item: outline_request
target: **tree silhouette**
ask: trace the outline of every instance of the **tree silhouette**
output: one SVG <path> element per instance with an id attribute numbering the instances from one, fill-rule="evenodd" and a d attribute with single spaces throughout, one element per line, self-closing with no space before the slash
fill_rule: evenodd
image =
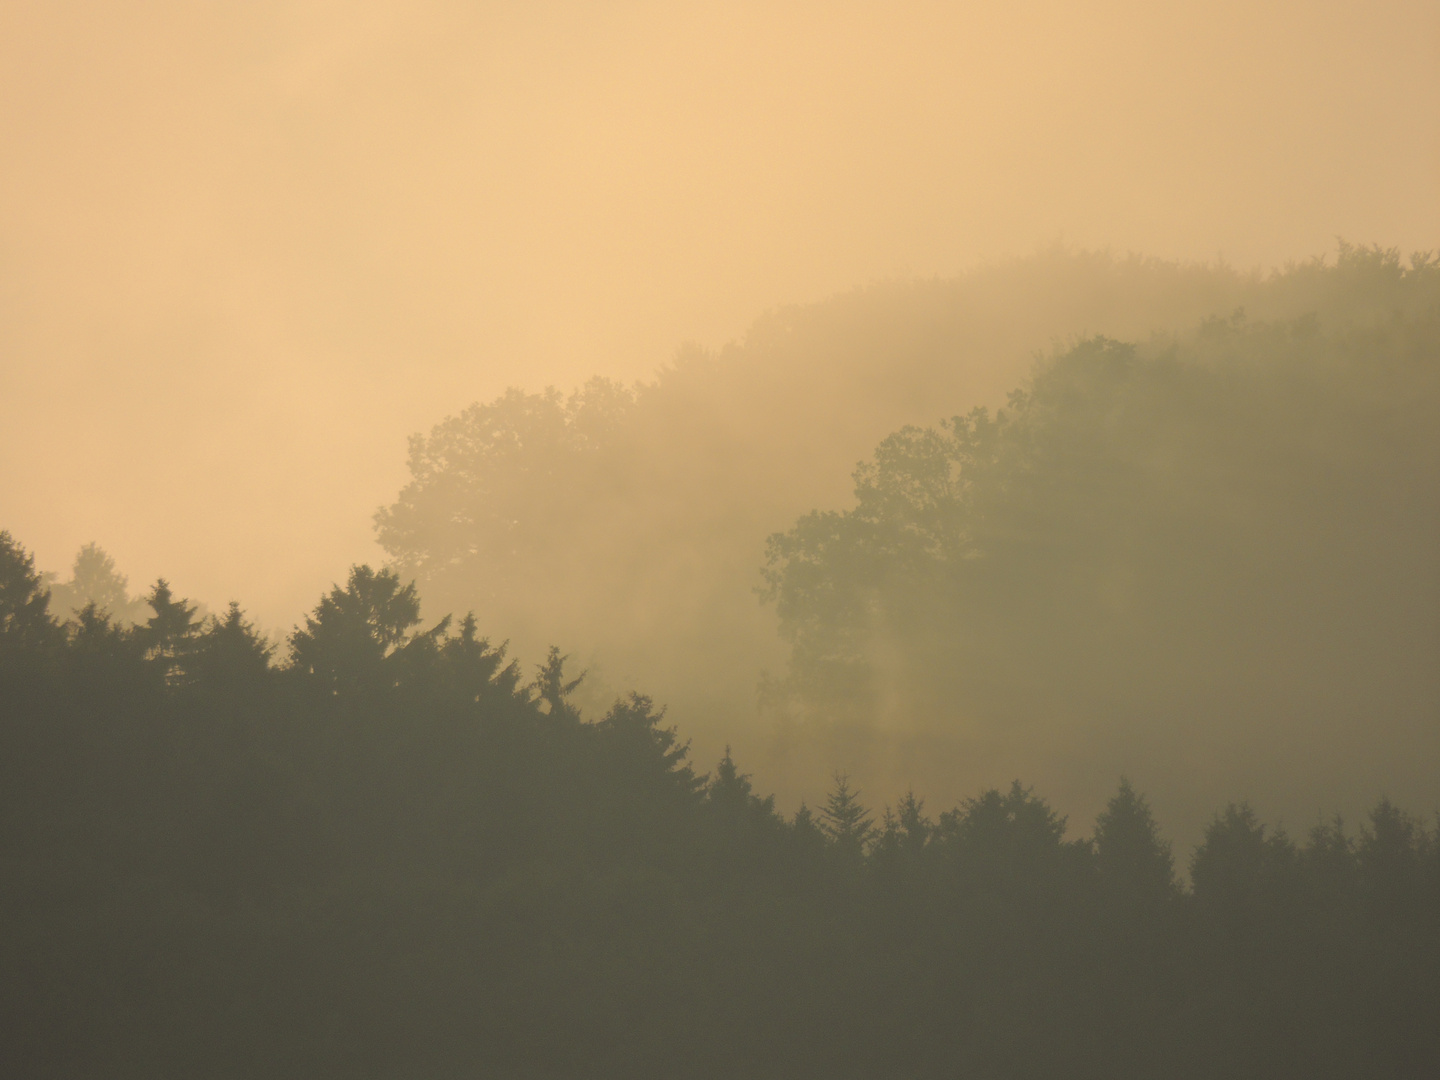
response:
<path id="1" fill-rule="evenodd" d="M 819 828 L 832 846 L 847 861 L 858 862 L 870 841 L 875 828 L 871 812 L 859 802 L 860 791 L 851 789 L 848 775 L 838 772 L 834 774 L 834 784 L 820 813 Z"/>
<path id="2" fill-rule="evenodd" d="M 145 599 L 128 595 L 128 578 L 119 573 L 113 558 L 92 541 L 81 547 L 74 560 L 70 580 L 52 586 L 52 610 L 62 619 L 73 617 L 88 604 L 93 603 L 119 625 L 140 624 L 147 616 Z"/>
<path id="3" fill-rule="evenodd" d="M 1286 835 L 1279 831 L 1267 836 L 1267 830 L 1248 803 L 1231 804 L 1211 821 L 1191 862 L 1191 879 L 1196 900 L 1231 921 L 1232 925 L 1263 926 L 1274 914 L 1276 906 L 1286 898 L 1284 890 L 1296 865 L 1296 850 Z"/>
<path id="4" fill-rule="evenodd" d="M 210 618 L 195 639 L 186 664 L 195 682 L 215 694 L 243 694 L 261 684 L 270 672 L 274 648 L 245 617 L 238 603 L 232 601 L 223 616 Z"/>
<path id="5" fill-rule="evenodd" d="M 8 531 L 0 531 L 0 643 L 8 654 L 18 656 L 27 651 L 58 642 L 59 635 L 49 611 L 50 593 L 43 586 L 41 575 L 35 570 L 33 557 L 16 542 Z"/>
<path id="6" fill-rule="evenodd" d="M 409 632 L 419 621 L 419 598 L 413 583 L 402 585 L 397 574 L 388 570 L 375 571 L 366 565 L 353 566 L 345 587 L 334 586 L 306 619 L 305 629 L 297 629 L 290 637 L 292 670 L 307 675 L 332 694 L 353 691 L 373 691 L 395 685 L 396 673 L 388 662 L 408 639 Z"/>
<path id="7" fill-rule="evenodd" d="M 558 721 L 563 719 L 573 723 L 580 722 L 579 710 L 567 699 L 580 686 L 587 673 L 583 671 L 572 679 L 566 679 L 564 666 L 569 657 L 560 653 L 558 647 L 552 646 L 544 663 L 538 666 L 537 676 L 533 686 L 538 698 L 545 706 L 548 715 Z"/>
<path id="8" fill-rule="evenodd" d="M 924 815 L 924 799 L 918 798 L 911 789 L 899 801 L 894 811 L 886 807 L 872 855 L 878 867 L 892 874 L 912 873 L 923 863 L 929 841 L 935 830 L 934 823 Z"/>
<path id="9" fill-rule="evenodd" d="M 1101 884 L 1109 893 L 1131 897 L 1141 902 L 1156 903 L 1172 899 L 1178 892 L 1170 846 L 1162 838 L 1147 801 L 1134 790 L 1127 779 L 1122 778 L 1119 788 L 1097 820 L 1095 832 L 1095 866 Z"/>
<path id="10" fill-rule="evenodd" d="M 153 612 L 148 621 L 136 629 L 137 638 L 151 663 L 157 667 L 166 683 L 173 686 L 179 685 L 186 680 L 191 657 L 197 645 L 202 627 L 196 616 L 196 607 L 174 597 L 168 583 L 163 578 L 158 580 L 146 598 Z"/>

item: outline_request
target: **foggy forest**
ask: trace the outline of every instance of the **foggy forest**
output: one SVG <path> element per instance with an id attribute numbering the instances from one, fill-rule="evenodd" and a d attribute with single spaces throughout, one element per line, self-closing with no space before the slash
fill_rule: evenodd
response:
<path id="1" fill-rule="evenodd" d="M 1101 260 L 1119 295 L 1227 306 L 1185 332 L 1077 339 L 1039 359 L 1003 405 L 889 432 L 853 473 L 849 506 L 812 510 L 764 539 L 762 522 L 830 465 L 779 419 L 835 408 L 810 392 L 803 358 L 842 339 L 854 358 L 843 379 L 905 395 L 941 381 L 956 338 L 988 331 L 951 307 L 967 290 L 872 290 L 761 322 L 741 349 L 683 354 L 648 385 L 594 378 L 569 394 L 511 390 L 412 439 L 408 483 L 374 518 L 388 564 L 354 566 L 281 643 L 259 631 L 237 603 L 206 615 L 160 580 L 140 596 L 97 544 L 80 549 L 68 580 L 41 574 L 17 538 L 0 533 L 0 634 L 7 904 L 9 1053 L 37 1074 L 451 1074 L 459 1063 L 488 1075 L 891 1075 L 898 1062 L 912 1075 L 1416 1075 L 1440 1057 L 1440 832 L 1404 807 L 1436 805 L 1440 502 L 1440 261 L 1349 246 L 1265 281 Z M 644 687 L 605 697 L 557 646 L 525 653 L 490 637 L 483 617 L 530 641 L 549 627 Z M 740 742 L 775 775 L 824 779 L 788 813 L 746 773 Z M 1218 803 L 1237 775 L 1289 815 L 1266 823 L 1245 800 Z M 1155 802 L 1194 837 L 1178 853 L 1128 772 L 1147 777 Z M 1078 828 L 1046 800 L 1046 789 L 1104 800 Z M 953 794 L 954 781 L 1028 765 L 1029 780 Z M 724 732 L 728 714 L 736 743 L 701 760 L 688 732 Z M 749 425 L 717 432 L 703 417 L 732 396 Z M 746 686 L 757 655 L 778 665 Z M 901 409 L 872 389 L 875 416 Z"/>
<path id="2" fill-rule="evenodd" d="M 167 0 L 123 21 L 88 0 L 0 14 L 0 1077 L 295 1078 L 1397 1078 L 1440 1076 L 1440 111 L 1440 19 L 1407 0 L 1386 0 L 1386 17 L 1280 3 L 1147 13 L 1121 3 L 966 11 L 851 4 L 679 14 L 630 0 L 611 9 L 310 0 L 195 13 Z"/>

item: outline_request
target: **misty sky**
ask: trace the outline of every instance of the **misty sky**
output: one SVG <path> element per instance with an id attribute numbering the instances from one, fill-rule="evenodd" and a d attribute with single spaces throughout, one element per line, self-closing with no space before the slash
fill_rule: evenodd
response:
<path id="1" fill-rule="evenodd" d="M 685 340 L 722 344 L 772 304 L 810 300 L 882 277 L 944 274 L 1058 242 L 1266 267 L 1333 249 L 1335 236 L 1410 250 L 1440 244 L 1440 8 L 1431 0 L 1265 3 L 676 3 L 82 2 L 10 0 L 0 7 L 0 521 L 51 570 L 65 570 L 78 545 L 96 539 L 138 586 L 160 574 L 212 606 L 238 597 L 268 626 L 287 627 L 352 560 L 377 558 L 369 518 L 403 483 L 405 436 L 509 385 L 573 384 L 594 372 L 644 378 Z"/>

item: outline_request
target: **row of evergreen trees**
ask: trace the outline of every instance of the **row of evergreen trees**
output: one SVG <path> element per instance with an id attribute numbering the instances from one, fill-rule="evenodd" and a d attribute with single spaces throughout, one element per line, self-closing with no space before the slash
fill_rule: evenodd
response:
<path id="1" fill-rule="evenodd" d="M 0 532 L 0 957 L 0 1054 L 16 1076 L 1256 1076 L 1419 1076 L 1440 1057 L 1440 848 L 1436 832 L 1383 800 L 1354 835 L 1334 821 L 1296 841 L 1235 805 L 1216 815 L 1181 880 L 1144 798 L 1123 782 L 1088 838 L 1068 838 L 1065 820 L 1022 784 L 984 793 L 932 818 L 914 794 L 875 817 L 843 775 L 819 809 L 783 817 L 726 755 L 710 776 L 697 775 L 676 732 L 648 698 L 632 694 L 595 721 L 579 715 L 563 657 L 553 649 L 534 679 L 479 635 L 474 618 L 421 627 L 415 587 L 362 566 L 320 600 L 281 658 L 237 608 L 203 620 L 161 580 L 148 594 L 149 619 L 123 627 L 93 604 L 61 623 L 28 553 Z"/>

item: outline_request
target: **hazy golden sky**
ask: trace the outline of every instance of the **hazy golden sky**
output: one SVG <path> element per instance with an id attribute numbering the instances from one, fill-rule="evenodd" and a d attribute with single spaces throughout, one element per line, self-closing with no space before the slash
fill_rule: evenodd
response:
<path id="1" fill-rule="evenodd" d="M 764 3 L 186 2 L 6 2 L 0 6 L 0 519 L 49 569 L 64 570 L 79 544 L 97 539 L 138 585 L 160 574 L 213 606 L 238 597 L 268 625 L 287 626 L 352 559 L 375 558 L 369 514 L 402 484 L 405 435 L 507 385 L 569 384 L 595 372 L 646 376 L 685 339 L 720 344 L 773 304 L 809 300 L 884 276 L 946 274 L 1058 241 L 1260 266 L 1331 250 L 1335 236 L 1410 249 L 1440 245 L 1440 6 L 1432 0 L 1154 3 Z"/>

